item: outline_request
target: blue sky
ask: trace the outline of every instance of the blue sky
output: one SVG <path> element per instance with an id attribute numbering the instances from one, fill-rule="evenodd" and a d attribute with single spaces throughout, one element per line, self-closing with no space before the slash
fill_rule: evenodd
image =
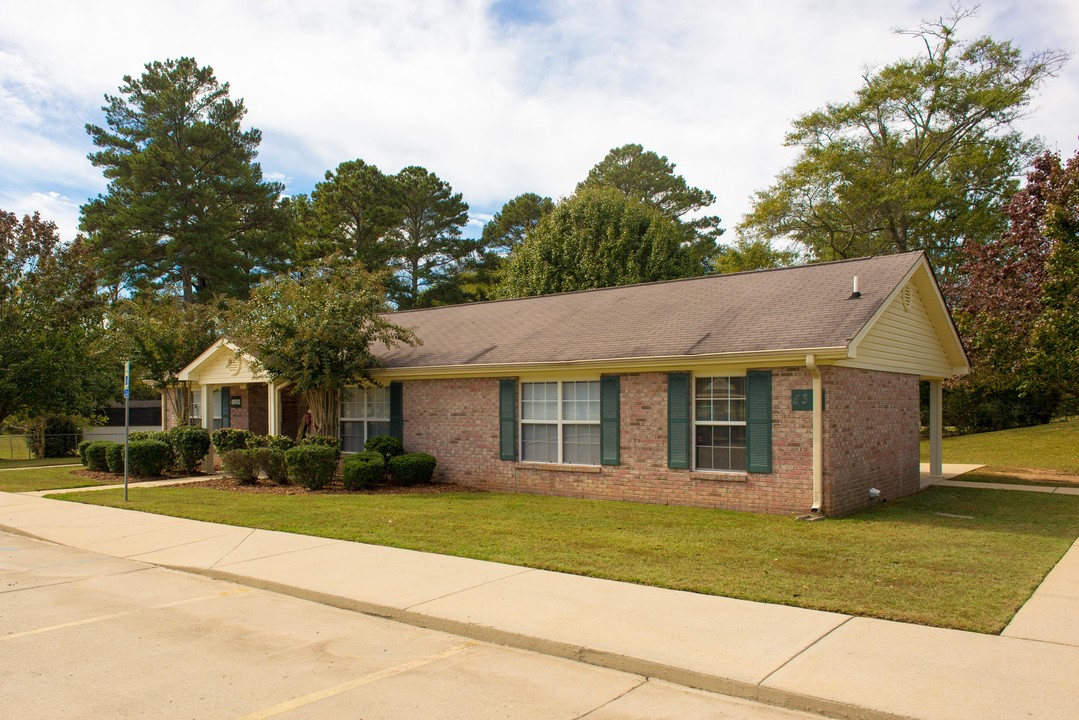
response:
<path id="1" fill-rule="evenodd" d="M 523 0 L 272 2 L 190 0 L 186 2 L 107 1 L 80 3 L 41 0 L 6 8 L 0 28 L 0 209 L 22 213 L 39 210 L 72 238 L 80 205 L 106 188 L 104 180 L 85 158 L 92 149 L 83 125 L 102 122 L 103 94 L 115 93 L 125 74 L 137 75 L 148 61 L 188 55 L 211 67 L 248 106 L 248 123 L 264 131 L 259 160 L 267 176 L 285 183 L 289 193 L 307 192 L 337 163 L 360 157 L 389 173 L 411 164 L 422 165 L 452 184 L 472 207 L 471 236 L 507 200 L 525 191 L 564 197 L 612 147 L 635 141 L 670 158 L 691 184 L 711 190 L 719 198 L 711 210 L 730 229 L 749 208 L 753 191 L 766 187 L 794 156 L 781 142 L 793 118 L 830 101 L 845 100 L 858 86 L 864 69 L 918 53 L 920 41 L 891 32 L 949 12 L 947 2 L 900 1 L 884 4 L 847 0 L 796 3 L 762 0 L 756 2 L 607 0 L 528 3 Z M 988 3 L 959 29 L 964 38 L 982 34 L 1013 41 L 1026 52 L 1048 48 L 1079 51 L 1079 3 L 1054 0 Z M 1076 58 L 1040 91 L 1022 128 L 1066 155 L 1076 151 L 1079 63 Z"/>

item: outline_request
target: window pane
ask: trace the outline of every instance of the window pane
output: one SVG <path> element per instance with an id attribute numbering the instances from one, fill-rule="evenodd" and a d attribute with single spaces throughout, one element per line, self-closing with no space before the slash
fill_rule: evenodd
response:
<path id="1" fill-rule="evenodd" d="M 366 389 L 366 403 L 367 417 L 380 420 L 389 420 L 390 414 L 390 392 L 388 387 L 374 387 Z"/>
<path id="2" fill-rule="evenodd" d="M 537 424 L 523 424 L 521 428 L 522 436 L 522 460 L 536 462 L 558 462 L 558 448 L 557 425 Z"/>
<path id="3" fill-rule="evenodd" d="M 360 389 L 353 387 L 343 389 L 341 393 L 341 398 L 340 415 L 342 419 L 363 419 L 362 391 Z"/>
<path id="4" fill-rule="evenodd" d="M 588 381 L 586 382 L 563 382 L 563 421 L 598 421 L 600 416 L 599 381 Z"/>
<path id="5" fill-rule="evenodd" d="M 745 411 L 746 403 L 745 399 L 740 399 L 732 398 L 730 402 L 730 409 L 729 420 L 734 421 L 744 422 L 746 418 Z"/>
<path id="6" fill-rule="evenodd" d="M 600 460 L 600 427 L 596 425 L 563 425 L 563 458 L 565 463 L 598 465 Z"/>
<path id="7" fill-rule="evenodd" d="M 340 424 L 340 446 L 342 452 L 360 452 L 364 450 L 363 426 L 363 422 L 349 421 L 342 421 Z"/>
<path id="8" fill-rule="evenodd" d="M 522 420 L 557 420 L 558 404 L 557 398 L 558 392 L 558 383 L 522 383 Z"/>
<path id="9" fill-rule="evenodd" d="M 745 377 L 733 377 L 728 378 L 730 391 L 730 397 L 733 399 L 745 399 Z"/>
<path id="10" fill-rule="evenodd" d="M 390 434 L 390 423 L 387 421 L 369 421 L 366 423 L 367 427 L 367 434 L 366 439 L 369 439 L 373 437 Z"/>
<path id="11" fill-rule="evenodd" d="M 695 383 L 695 393 L 698 398 L 704 398 L 706 399 L 711 397 L 711 377 L 697 377 Z"/>
<path id="12" fill-rule="evenodd" d="M 695 408 L 695 418 L 699 421 L 710 421 L 713 419 L 712 414 L 712 403 L 707 399 L 702 399 L 698 396 Z"/>

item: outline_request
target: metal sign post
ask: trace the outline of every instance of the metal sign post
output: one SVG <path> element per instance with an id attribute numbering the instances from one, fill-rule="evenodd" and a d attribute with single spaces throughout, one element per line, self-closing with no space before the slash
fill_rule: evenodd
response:
<path id="1" fill-rule="evenodd" d="M 130 361 L 125 361 L 124 366 L 124 389 L 125 431 L 124 454 L 124 501 L 128 502 L 128 493 L 129 437 L 130 417 L 129 410 L 130 388 Z"/>

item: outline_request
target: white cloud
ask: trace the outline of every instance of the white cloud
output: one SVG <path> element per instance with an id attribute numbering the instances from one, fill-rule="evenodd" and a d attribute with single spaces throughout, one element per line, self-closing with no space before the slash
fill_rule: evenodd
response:
<path id="1" fill-rule="evenodd" d="M 948 11 L 947 3 L 906 0 L 885 5 L 846 0 L 824 4 L 661 2 L 585 2 L 561 0 L 528 7 L 527 17 L 515 23 L 512 2 L 492 14 L 487 0 L 448 0 L 427 3 L 322 1 L 144 3 L 133 1 L 72 4 L 41 0 L 7 9 L 0 37 L 0 198 L 29 197 L 61 188 L 77 205 L 103 188 L 99 173 L 88 165 L 82 123 L 99 123 L 104 93 L 115 93 L 125 74 L 138 75 L 146 61 L 189 55 L 210 66 L 247 103 L 249 122 L 264 131 L 260 159 L 267 177 L 286 181 L 289 192 L 306 192 L 339 162 L 360 157 L 391 173 L 408 164 L 424 165 L 461 191 L 479 219 L 496 212 L 504 201 L 528 190 L 555 197 L 567 195 L 611 147 L 634 141 L 669 157 L 692 184 L 711 189 L 719 199 L 714 209 L 731 228 L 748 208 L 752 191 L 765 187 L 793 156 L 781 143 L 793 117 L 847 96 L 859 85 L 863 66 L 884 64 L 920 51 L 917 41 L 891 31 Z M 1035 0 L 1021 5 L 991 1 L 963 30 L 965 38 L 985 31 L 1000 39 L 1014 38 L 1024 50 L 1079 47 L 1079 11 L 1065 0 Z M 1079 98 L 1079 64 L 1074 63 L 1045 86 L 1023 128 L 1070 152 L 1075 141 L 1074 109 Z"/>

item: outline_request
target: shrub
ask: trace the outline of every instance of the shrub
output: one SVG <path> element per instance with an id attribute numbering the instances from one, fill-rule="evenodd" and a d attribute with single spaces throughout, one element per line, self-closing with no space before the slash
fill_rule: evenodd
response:
<path id="1" fill-rule="evenodd" d="M 146 441 L 155 441 L 160 442 L 166 445 L 166 463 L 165 468 L 170 468 L 176 466 L 175 453 L 171 444 L 169 431 L 138 431 L 129 434 L 128 439 L 130 443 Z"/>
<path id="2" fill-rule="evenodd" d="M 387 435 L 382 435 L 369 438 L 365 444 L 366 451 L 374 451 L 380 453 L 383 458 L 384 463 L 388 463 L 390 458 L 404 454 L 404 449 L 402 441 L 398 438 Z"/>
<path id="3" fill-rule="evenodd" d="M 381 479 L 385 463 L 382 455 L 376 451 L 366 451 L 361 453 L 350 455 L 343 462 L 343 483 L 346 490 L 360 490 L 372 487 Z"/>
<path id="4" fill-rule="evenodd" d="M 109 470 L 106 455 L 108 447 L 116 444 L 109 441 L 100 440 L 91 442 L 86 448 L 85 452 L 87 461 L 86 466 L 90 470 L 107 472 Z"/>
<path id="5" fill-rule="evenodd" d="M 256 458 L 251 450 L 241 449 L 232 449 L 222 453 L 222 465 L 227 475 L 237 480 L 240 484 L 245 485 L 256 484 L 259 470 Z"/>
<path id="6" fill-rule="evenodd" d="M 131 475 L 147 477 L 161 475 L 168 465 L 171 450 L 168 444 L 160 440 L 138 440 L 129 442 L 128 451 L 128 468 Z"/>
<path id="7" fill-rule="evenodd" d="M 288 477 L 309 489 L 316 490 L 323 488 L 332 480 L 337 460 L 337 453 L 335 449 L 326 445 L 314 443 L 303 443 L 285 452 L 285 457 Z"/>
<path id="8" fill-rule="evenodd" d="M 42 426 L 43 440 L 42 447 L 38 448 L 38 442 L 28 442 L 29 449 L 34 457 L 55 458 L 73 456 L 76 452 L 80 434 L 80 427 L 75 421 L 68 417 L 62 416 L 50 416 L 45 418 Z"/>
<path id="9" fill-rule="evenodd" d="M 391 475 L 398 484 L 405 485 L 411 485 L 430 482 L 437 462 L 434 457 L 425 453 L 407 453 L 391 458 L 387 464 Z"/>
<path id="10" fill-rule="evenodd" d="M 335 460 L 340 458 L 339 439 L 334 437 L 318 435 L 304 437 L 297 445 L 312 445 L 328 447 L 333 449 L 335 453 Z"/>
<path id="11" fill-rule="evenodd" d="M 88 459 L 87 461 L 86 451 L 88 447 L 92 442 L 84 440 L 79 443 L 77 449 L 81 464 L 84 466 L 88 466 Z"/>
<path id="12" fill-rule="evenodd" d="M 185 473 L 191 473 L 195 471 L 201 461 L 209 451 L 211 442 L 209 431 L 202 427 L 186 426 L 177 426 L 168 431 L 169 444 L 172 448 L 175 460 L 175 467 Z"/>
<path id="13" fill-rule="evenodd" d="M 221 428 L 212 432 L 211 437 L 212 443 L 219 453 L 224 454 L 231 450 L 247 449 L 249 441 L 255 436 L 248 430 L 244 430 L 232 428 Z"/>
<path id="14" fill-rule="evenodd" d="M 107 468 L 109 472 L 119 474 L 124 472 L 124 445 L 116 442 L 104 441 L 108 443 L 105 455 Z"/>
<path id="15" fill-rule="evenodd" d="M 271 449 L 269 460 L 266 466 L 266 470 L 268 478 L 277 485 L 287 485 L 289 482 L 285 451 Z"/>
<path id="16" fill-rule="evenodd" d="M 285 452 L 295 446 L 295 441 L 292 437 L 281 435 L 264 436 L 266 440 L 266 446 L 272 450 L 281 452 Z"/>

